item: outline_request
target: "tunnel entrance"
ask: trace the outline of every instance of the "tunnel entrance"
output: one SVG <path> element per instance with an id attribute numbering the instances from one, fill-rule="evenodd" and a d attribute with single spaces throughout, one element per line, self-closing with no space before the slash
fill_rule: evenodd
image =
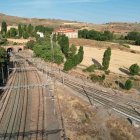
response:
<path id="1" fill-rule="evenodd" d="M 18 52 L 22 51 L 21 47 L 20 49 L 19 47 Z"/>
<path id="2" fill-rule="evenodd" d="M 9 53 L 13 51 L 13 48 L 8 48 L 7 51 L 7 53 Z"/>

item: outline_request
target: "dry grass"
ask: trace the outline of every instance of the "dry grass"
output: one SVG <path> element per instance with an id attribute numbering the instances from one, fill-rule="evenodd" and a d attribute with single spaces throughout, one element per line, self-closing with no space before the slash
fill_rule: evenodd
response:
<path id="1" fill-rule="evenodd" d="M 131 49 L 138 51 L 140 51 L 140 46 L 133 45 L 129 45 Z"/>
<path id="2" fill-rule="evenodd" d="M 67 137 L 68 137 L 72 140 L 91 140 L 95 139 L 100 140 L 138 140 L 137 138 L 140 134 L 139 134 L 135 131 L 134 127 L 129 124 L 127 120 L 120 118 L 117 114 L 102 107 L 89 106 L 89 103 L 86 102 L 72 93 L 72 91 L 68 89 L 61 86 L 60 86 L 58 87 L 57 88 L 57 93 L 59 100 L 64 120 L 64 122 L 66 130 Z"/>
<path id="3" fill-rule="evenodd" d="M 122 74 L 126 74 L 118 69 L 121 68 L 125 70 L 127 70 L 132 64 L 137 63 L 140 65 L 140 56 L 139 54 L 135 54 L 128 52 L 126 52 L 118 50 L 112 50 L 111 60 L 110 63 L 110 68 L 109 66 L 110 71 L 114 72 L 115 73 Z M 86 47 L 88 46 L 84 47 L 84 59 L 81 64 L 87 66 L 87 67 L 93 64 L 95 60 L 99 62 L 101 64 L 102 64 L 102 60 L 105 49 L 99 49 L 91 47 Z"/>
<path id="4" fill-rule="evenodd" d="M 90 108 L 86 102 L 82 101 L 78 98 L 69 94 L 69 91 L 66 90 L 62 88 L 60 88 L 57 90 L 59 94 L 58 95 L 60 102 L 62 111 L 67 134 L 70 139 L 73 140 L 86 140 L 86 139 L 90 140 L 97 135 L 97 132 L 93 124 L 95 113 L 96 115 L 96 111 L 95 110 Z"/>
<path id="5" fill-rule="evenodd" d="M 132 64 L 137 63 L 140 65 L 140 53 L 139 49 L 136 49 L 136 46 L 132 48 L 136 53 L 132 53 L 132 50 L 119 45 L 120 44 L 113 43 L 96 41 L 83 39 L 71 39 L 70 42 L 71 44 L 75 44 L 77 46 L 84 46 L 84 59 L 82 63 L 80 64 L 87 67 L 91 65 L 96 61 L 102 64 L 102 60 L 104 52 L 108 46 L 112 48 L 112 53 L 111 57 L 110 66 L 109 68 L 111 71 L 112 72 L 120 74 L 127 74 L 122 71 L 127 71 L 127 70 Z M 122 68 L 122 70 L 119 69 Z"/>
<path id="6" fill-rule="evenodd" d="M 107 122 L 107 127 L 108 127 L 110 131 L 110 135 L 112 140 L 139 140 L 139 138 L 135 135 L 134 130 L 130 124 L 127 124 L 129 123 L 120 119 L 112 119 L 108 121 Z"/>

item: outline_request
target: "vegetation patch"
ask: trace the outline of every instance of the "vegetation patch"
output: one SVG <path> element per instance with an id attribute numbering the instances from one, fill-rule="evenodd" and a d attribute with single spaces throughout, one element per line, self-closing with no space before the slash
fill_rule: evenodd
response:
<path id="1" fill-rule="evenodd" d="M 129 48 L 131 47 L 127 44 L 123 44 L 124 47 Z"/>
<path id="2" fill-rule="evenodd" d="M 102 76 L 93 74 L 90 76 L 92 81 L 95 82 L 103 82 L 105 79 L 105 75 L 103 74 Z"/>
<path id="3" fill-rule="evenodd" d="M 94 64 L 90 66 L 83 70 L 85 72 L 93 72 L 99 68 Z"/>

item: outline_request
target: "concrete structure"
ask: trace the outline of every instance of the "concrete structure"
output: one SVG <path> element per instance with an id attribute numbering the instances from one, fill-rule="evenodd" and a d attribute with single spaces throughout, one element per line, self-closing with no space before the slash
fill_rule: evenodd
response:
<path id="1" fill-rule="evenodd" d="M 37 35 L 41 36 L 40 37 L 40 38 L 44 38 L 44 34 L 41 32 L 37 32 Z"/>
<path id="2" fill-rule="evenodd" d="M 67 36 L 69 38 L 78 38 L 78 31 L 74 30 L 76 29 L 64 28 L 59 28 L 61 29 L 57 29 L 54 31 L 54 35 L 55 34 L 59 35 L 57 34 L 63 35 L 63 34 Z"/>
<path id="3" fill-rule="evenodd" d="M 14 45 L 16 46 L 2 46 L 6 51 L 11 52 L 9 51 L 18 52 L 24 50 L 25 46 L 18 46 Z"/>

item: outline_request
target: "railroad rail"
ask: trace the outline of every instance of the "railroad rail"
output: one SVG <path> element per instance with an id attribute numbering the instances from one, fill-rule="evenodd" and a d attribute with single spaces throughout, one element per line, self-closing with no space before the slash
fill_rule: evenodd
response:
<path id="1" fill-rule="evenodd" d="M 47 84 L 34 84 L 24 85 L 14 86 L 10 86 L 0 87 L 0 89 L 4 90 L 9 89 L 13 90 L 14 89 L 25 88 L 29 88 L 42 87 L 46 87 L 50 85 L 49 83 Z"/>
<path id="2" fill-rule="evenodd" d="M 127 103 L 129 102 L 136 105 L 136 106 L 140 106 L 140 102 L 132 100 L 131 100 L 127 100 L 127 102 L 121 101 L 124 100 L 119 97 L 116 98 L 116 96 L 111 96 L 106 92 L 99 90 L 95 89 L 91 86 L 82 84 L 78 84 L 77 82 L 73 80 L 69 80 L 69 78 L 66 78 L 66 75 L 65 77 L 60 75 L 60 73 L 58 76 L 58 73 L 51 72 L 51 70 L 46 70 L 39 68 L 34 64 L 36 62 L 29 61 L 32 59 L 28 60 L 30 64 L 31 64 L 36 67 L 40 70 L 45 72 L 45 73 L 49 74 L 50 77 L 55 77 L 55 79 L 69 87 L 73 89 L 88 99 L 92 105 L 92 101 L 98 102 L 99 103 L 110 108 L 116 112 L 130 118 L 135 121 L 140 123 L 140 113 L 135 110 L 128 105 Z M 58 70 L 57 72 L 59 72 Z"/>
<path id="3" fill-rule="evenodd" d="M 48 119 L 46 116 L 47 112 L 46 111 L 46 106 L 45 93 L 49 92 L 48 91 L 48 88 L 50 84 L 49 82 L 44 84 L 41 81 L 40 75 L 39 75 L 37 70 L 33 67 L 25 67 L 24 64 L 17 61 L 17 68 L 12 69 L 10 70 L 14 70 L 12 74 L 12 78 L 11 81 L 8 86 L 4 87 L 0 87 L 0 89 L 4 90 L 4 92 L 2 95 L 0 102 L 0 140 L 23 140 L 28 139 L 35 140 L 45 140 L 51 137 L 55 138 L 59 140 L 60 134 L 61 129 L 53 127 L 52 129 L 47 127 L 46 123 L 50 123 Z M 34 76 L 34 82 L 30 77 L 31 75 Z M 51 118 L 50 114 L 48 117 Z M 34 116 L 34 121 L 33 119 Z"/>

